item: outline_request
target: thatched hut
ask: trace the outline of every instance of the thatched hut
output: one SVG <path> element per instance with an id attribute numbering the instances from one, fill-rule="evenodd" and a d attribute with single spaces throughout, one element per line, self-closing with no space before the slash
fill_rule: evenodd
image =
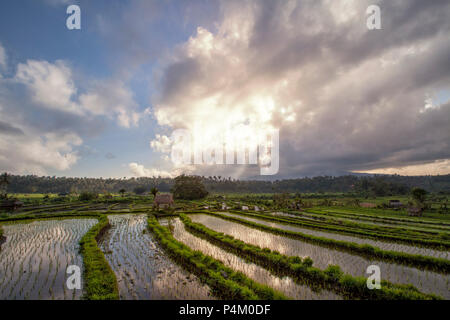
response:
<path id="1" fill-rule="evenodd" d="M 171 207 L 174 203 L 172 194 L 157 194 L 155 197 L 154 202 L 154 206 L 155 206 L 159 209 L 161 204 L 164 207 Z"/>
<path id="2" fill-rule="evenodd" d="M 8 199 L 0 202 L 0 210 L 13 211 L 23 206 L 23 202 L 20 201 L 16 199 Z"/>

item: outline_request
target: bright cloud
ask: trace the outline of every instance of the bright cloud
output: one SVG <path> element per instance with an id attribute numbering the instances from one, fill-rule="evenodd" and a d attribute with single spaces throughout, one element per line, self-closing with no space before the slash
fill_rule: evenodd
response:
<path id="1" fill-rule="evenodd" d="M 201 27 L 168 58 L 161 80 L 161 93 L 154 100 L 154 114 L 159 124 L 173 129 L 184 128 L 190 129 L 196 139 L 205 141 L 204 146 L 213 144 L 222 133 L 246 123 L 254 132 L 280 128 L 280 172 L 285 176 L 341 173 L 411 165 L 418 160 L 431 163 L 438 159 L 450 159 L 450 103 L 435 105 L 423 112 L 426 92 L 449 89 L 450 73 L 447 62 L 450 51 L 447 35 L 450 30 L 450 22 L 439 13 L 450 9 L 450 4 L 431 6 L 419 1 L 400 3 L 382 1 L 383 13 L 383 31 L 371 32 L 365 26 L 365 11 L 371 1 L 354 1 L 346 3 L 344 8 L 332 1 L 248 1 L 222 1 L 223 19 L 217 22 L 215 30 Z"/>
<path id="2" fill-rule="evenodd" d="M 144 167 L 144 166 L 134 162 L 129 164 L 129 168 L 131 173 L 136 177 L 156 177 L 169 178 L 173 178 L 183 173 L 188 173 L 190 172 L 189 168 L 177 168 L 169 171 L 161 170 L 154 168 L 149 169 Z"/>

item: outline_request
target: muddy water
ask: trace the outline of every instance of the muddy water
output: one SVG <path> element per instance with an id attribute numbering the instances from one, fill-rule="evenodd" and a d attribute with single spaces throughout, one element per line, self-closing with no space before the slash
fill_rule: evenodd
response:
<path id="1" fill-rule="evenodd" d="M 123 214 L 125 215 L 108 215 L 112 227 L 101 241 L 100 246 L 116 275 L 118 282 L 120 298 L 128 300 L 135 299 L 211 299 L 209 287 L 201 284 L 197 278 L 185 271 L 180 267 L 172 262 L 157 245 L 151 234 L 147 230 L 147 215 L 140 215 Z"/>
<path id="2" fill-rule="evenodd" d="M 381 272 L 381 278 L 396 283 L 411 284 L 415 286 L 423 292 L 439 294 L 445 298 L 450 300 L 450 276 L 444 275 L 433 272 L 420 270 L 405 266 L 368 259 L 355 255 L 314 245 L 298 240 L 272 234 L 245 226 L 240 224 L 203 214 L 195 214 L 190 216 L 192 220 L 218 232 L 222 232 L 230 235 L 242 241 L 256 245 L 262 248 L 268 248 L 289 256 L 311 257 L 314 262 L 314 266 L 324 270 L 329 264 L 339 265 L 344 272 L 356 276 L 360 276 L 367 277 L 366 270 L 369 265 L 379 265 Z"/>
<path id="3" fill-rule="evenodd" d="M 34 299 L 79 299 L 82 295 L 82 290 L 68 290 L 66 284 L 67 277 L 66 270 L 69 265 L 76 265 L 82 268 L 82 258 L 79 252 L 79 242 L 82 237 L 91 227 L 97 223 L 97 219 L 73 219 L 69 220 L 36 221 L 26 224 L 3 224 L 6 240 L 0 251 L 0 299 Z"/>
<path id="4" fill-rule="evenodd" d="M 248 263 L 243 259 L 220 248 L 214 245 L 209 242 L 197 237 L 186 231 L 183 224 L 179 218 L 169 219 L 173 235 L 178 241 L 182 242 L 194 250 L 200 251 L 220 261 L 232 269 L 243 273 L 256 282 L 267 285 L 293 299 L 300 300 L 317 300 L 321 299 L 334 300 L 341 299 L 341 297 L 331 292 L 324 290 L 320 292 L 313 292 L 309 287 L 296 284 L 291 278 L 287 277 L 280 278 L 273 275 L 267 270 L 252 263 Z"/>
<path id="5" fill-rule="evenodd" d="M 221 212 L 221 214 L 250 221 L 275 228 L 321 237 L 350 242 L 354 242 L 360 244 L 368 244 L 379 248 L 383 250 L 395 251 L 413 254 L 417 254 L 439 258 L 450 259 L 450 251 L 441 251 L 428 248 L 419 247 L 391 242 L 375 240 L 333 233 L 308 229 L 292 225 L 273 222 L 256 218 L 253 218 L 241 215 L 224 212 Z"/>

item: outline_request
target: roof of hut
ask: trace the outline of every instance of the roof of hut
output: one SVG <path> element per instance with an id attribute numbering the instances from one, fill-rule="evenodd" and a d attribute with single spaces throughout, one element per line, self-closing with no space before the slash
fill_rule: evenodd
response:
<path id="1" fill-rule="evenodd" d="M 172 194 L 157 194 L 155 197 L 154 201 L 159 204 L 169 204 L 173 203 L 173 198 Z"/>

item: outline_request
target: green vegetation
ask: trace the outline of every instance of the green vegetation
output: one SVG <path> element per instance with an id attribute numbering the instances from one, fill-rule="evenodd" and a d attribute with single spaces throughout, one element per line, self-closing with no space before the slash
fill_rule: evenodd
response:
<path id="1" fill-rule="evenodd" d="M 156 187 L 152 187 L 150 191 L 150 193 L 153 195 L 154 199 L 159 191 Z"/>
<path id="2" fill-rule="evenodd" d="M 141 195 L 145 193 L 146 191 L 147 193 L 147 188 L 143 186 L 137 186 L 139 187 L 135 187 L 133 190 L 134 193 L 138 195 Z"/>
<path id="3" fill-rule="evenodd" d="M 7 191 L 8 186 L 10 183 L 8 174 L 5 171 L 0 177 L 0 200 L 5 199 L 7 199 L 8 196 Z"/>
<path id="4" fill-rule="evenodd" d="M 235 222 L 274 234 L 285 236 L 326 247 L 351 253 L 366 257 L 394 263 L 406 265 L 418 268 L 447 274 L 450 273 L 450 261 L 445 259 L 431 257 L 427 256 L 417 255 L 394 251 L 390 251 L 382 250 L 376 247 L 366 244 L 360 244 L 304 234 L 304 233 L 290 231 L 275 228 L 239 218 L 227 216 L 212 212 L 205 212 L 203 212 L 226 220 Z"/>
<path id="5" fill-rule="evenodd" d="M 439 299 L 439 297 L 422 293 L 412 286 L 392 284 L 386 281 L 382 281 L 380 290 L 369 290 L 365 278 L 352 276 L 343 274 L 339 266 L 330 266 L 325 270 L 321 270 L 312 266 L 313 262 L 310 258 L 289 257 L 268 249 L 262 249 L 254 245 L 248 244 L 236 239 L 231 236 L 216 232 L 198 223 L 193 223 L 186 215 L 182 214 L 179 216 L 185 225 L 186 229 L 196 235 L 203 238 L 224 249 L 272 271 L 278 275 L 285 276 L 289 276 L 301 283 L 305 283 L 314 288 L 318 289 L 318 285 L 323 289 L 328 289 L 351 299 L 381 299 L 385 300 L 410 299 Z"/>
<path id="6" fill-rule="evenodd" d="M 202 199 L 204 198 L 209 194 L 205 187 L 200 176 L 190 176 L 182 175 L 174 178 L 174 186 L 172 190 L 173 195 L 175 199 L 193 200 L 198 199 Z"/>
<path id="7" fill-rule="evenodd" d="M 99 222 L 84 235 L 80 242 L 80 251 L 83 256 L 84 268 L 85 290 L 85 298 L 91 300 L 115 300 L 119 299 L 118 289 L 116 277 L 114 273 L 105 258 L 103 252 L 99 249 L 97 241 L 103 234 L 109 226 L 109 223 L 107 217 L 103 215 L 99 215 L 98 218 Z"/>
<path id="8" fill-rule="evenodd" d="M 334 222 L 331 220 L 326 223 L 307 220 L 302 220 L 301 217 L 297 218 L 283 217 L 277 217 L 260 214 L 251 214 L 238 211 L 229 211 L 231 212 L 251 217 L 288 224 L 297 225 L 305 228 L 352 235 L 357 235 L 363 237 L 384 240 L 395 241 L 403 243 L 416 245 L 433 248 L 441 249 L 441 250 L 450 248 L 450 243 L 444 240 L 436 233 L 435 237 L 423 234 L 417 231 L 413 231 L 405 229 L 384 227 L 373 225 L 363 224 L 351 222 L 342 222 L 344 221 Z"/>
<path id="9" fill-rule="evenodd" d="M 79 201 L 90 201 L 98 198 L 99 196 L 98 194 L 94 192 L 85 191 L 81 193 L 78 198 Z"/>
<path id="10" fill-rule="evenodd" d="M 438 277 L 445 277 L 449 272 L 450 260 L 432 257 L 435 251 L 429 253 L 424 249 L 418 250 L 419 255 L 402 252 L 403 247 L 380 247 L 332 239 L 332 235 L 316 236 L 294 231 L 281 230 L 282 226 L 267 226 L 271 223 L 277 223 L 339 234 L 347 234 L 359 238 L 369 238 L 404 243 L 414 246 L 447 249 L 450 243 L 450 216 L 431 212 L 424 217 L 407 217 L 405 211 L 388 208 L 359 208 L 348 195 L 306 194 L 283 194 L 276 196 L 272 194 L 261 194 L 211 195 L 207 198 L 191 200 L 176 199 L 173 212 L 155 211 L 152 205 L 153 198 L 130 194 L 119 195 L 115 194 L 109 195 L 103 191 L 98 197 L 80 201 L 80 195 L 58 196 L 50 193 L 47 199 L 44 194 L 14 195 L 26 204 L 14 214 L 0 213 L 0 239 L 2 234 L 1 223 L 24 223 L 46 219 L 72 219 L 95 218 L 99 221 L 82 239 L 81 251 L 85 265 L 84 286 L 86 299 L 119 299 L 115 276 L 96 242 L 108 226 L 107 214 L 143 213 L 158 217 L 178 216 L 182 213 L 203 213 L 245 225 L 255 229 L 317 245 L 317 259 L 321 258 L 320 246 L 377 261 L 381 261 L 441 273 Z M 400 285 L 396 282 L 414 283 L 407 278 L 398 281 L 394 278 L 382 282 L 383 290 L 367 290 L 365 278 L 342 274 L 349 262 L 343 261 L 341 266 L 312 267 L 312 259 L 291 257 L 253 245 L 213 231 L 200 224 L 192 223 L 188 217 L 181 214 L 186 230 L 201 238 L 250 262 L 254 263 L 280 277 L 288 276 L 297 282 L 318 290 L 325 289 L 348 299 L 432 299 L 437 297 L 422 293 L 410 285 Z M 175 239 L 168 228 L 159 225 L 155 217 L 150 217 L 147 222 L 156 239 L 171 258 L 185 269 L 194 274 L 211 289 L 217 297 L 231 299 L 276 299 L 285 297 L 274 289 L 260 284 L 205 254 L 197 252 Z M 440 285 L 433 290 L 435 274 L 429 281 L 424 272 L 423 282 L 414 285 L 422 291 L 439 293 L 446 298 L 445 287 Z M 229 211 L 240 216 L 227 216 L 214 211 L 221 210 L 223 205 L 233 208 L 258 206 L 260 211 Z M 302 205 L 301 210 L 289 210 L 293 201 Z M 272 215 L 276 211 L 289 212 L 292 216 Z M 377 203 L 385 203 L 390 198 L 376 198 Z M 248 221 L 247 217 L 264 220 L 268 222 Z M 403 203 L 407 198 L 399 197 Z M 431 194 L 425 201 L 432 199 Z M 375 222 L 388 225 L 373 224 Z"/>
<path id="11" fill-rule="evenodd" d="M 172 258 L 186 269 L 200 278 L 200 280 L 209 285 L 215 295 L 225 299 L 236 299 L 240 300 L 245 299 L 263 299 L 267 300 L 280 299 L 287 299 L 283 295 L 268 287 L 257 283 L 250 279 L 240 272 L 236 272 L 222 264 L 222 263 L 198 251 L 194 251 L 185 245 L 177 241 L 171 234 L 168 228 L 160 226 L 156 218 L 153 216 L 148 219 L 148 224 L 149 228 L 153 233 L 160 244 Z"/>

